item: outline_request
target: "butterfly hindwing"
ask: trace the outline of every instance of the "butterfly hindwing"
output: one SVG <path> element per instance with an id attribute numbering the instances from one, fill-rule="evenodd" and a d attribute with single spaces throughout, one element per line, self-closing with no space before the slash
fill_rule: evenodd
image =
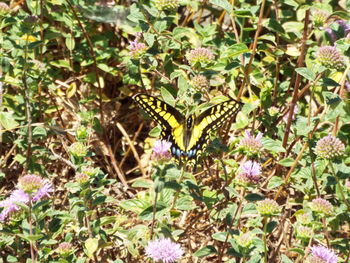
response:
<path id="1" fill-rule="evenodd" d="M 196 118 L 192 133 L 191 139 L 188 146 L 188 154 L 190 158 L 195 158 L 197 154 L 205 148 L 209 138 L 210 131 L 219 128 L 227 119 L 235 116 L 241 108 L 242 104 L 234 100 L 228 100 L 230 101 L 223 102 L 210 108 L 206 110 Z"/>

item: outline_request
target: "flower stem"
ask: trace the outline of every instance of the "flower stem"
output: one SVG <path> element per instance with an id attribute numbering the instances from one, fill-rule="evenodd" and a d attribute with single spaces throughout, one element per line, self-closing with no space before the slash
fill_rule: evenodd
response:
<path id="1" fill-rule="evenodd" d="M 264 262 L 267 263 L 268 263 L 267 247 L 267 218 L 265 215 L 264 220 L 264 234 L 263 238 L 264 246 Z"/>
<path id="2" fill-rule="evenodd" d="M 181 173 L 179 179 L 177 181 L 178 184 L 180 184 L 184 176 L 185 170 L 185 168 L 187 164 L 187 162 L 185 162 L 183 166 L 181 168 Z M 179 196 L 180 191 L 177 191 L 175 194 L 170 210 L 174 209 L 176 202 Z"/>
<path id="3" fill-rule="evenodd" d="M 154 231 L 155 219 L 156 211 L 157 203 L 158 195 L 158 191 L 155 191 L 155 198 L 153 208 L 152 214 L 153 212 L 152 219 L 152 223 L 151 228 L 150 235 L 151 241 L 153 236 Z"/>
<path id="4" fill-rule="evenodd" d="M 33 234 L 32 223 L 32 205 L 30 201 L 29 208 L 29 228 L 30 236 L 34 235 Z M 30 250 L 32 263 L 35 263 L 35 259 L 34 246 L 32 239 L 30 242 Z"/>

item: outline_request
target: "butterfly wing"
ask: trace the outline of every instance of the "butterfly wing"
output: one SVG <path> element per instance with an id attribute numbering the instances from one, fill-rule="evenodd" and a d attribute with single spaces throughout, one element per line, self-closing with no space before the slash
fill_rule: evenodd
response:
<path id="1" fill-rule="evenodd" d="M 172 154 L 179 158 L 185 150 L 184 143 L 184 129 L 185 117 L 178 111 L 173 107 L 166 103 L 152 96 L 145 94 L 139 94 L 134 96 L 134 100 L 161 126 L 162 130 L 162 139 L 168 141 L 172 144 L 171 148 Z"/>
<path id="2" fill-rule="evenodd" d="M 241 103 L 232 99 L 231 100 L 218 104 L 204 111 L 196 120 L 192 131 L 192 135 L 186 151 L 189 159 L 195 159 L 198 153 L 202 151 L 206 147 L 209 137 L 210 131 L 219 128 L 228 118 L 235 117 L 242 106 L 242 103 Z"/>

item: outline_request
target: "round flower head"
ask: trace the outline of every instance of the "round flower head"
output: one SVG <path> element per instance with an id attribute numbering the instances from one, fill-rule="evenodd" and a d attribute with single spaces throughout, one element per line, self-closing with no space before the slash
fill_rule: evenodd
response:
<path id="1" fill-rule="evenodd" d="M 153 148 L 153 152 L 152 157 L 158 160 L 164 161 L 165 160 L 170 160 L 171 158 L 171 154 L 170 149 L 172 144 L 170 142 L 163 140 L 159 140 L 157 141 L 156 141 Z"/>
<path id="2" fill-rule="evenodd" d="M 88 182 L 89 178 L 89 176 L 85 173 L 77 173 L 75 177 L 76 182 L 80 183 L 78 184 L 83 184 L 87 182 Z"/>
<path id="3" fill-rule="evenodd" d="M 174 262 L 178 259 L 183 255 L 183 251 L 180 246 L 180 245 L 173 242 L 168 238 L 163 238 L 152 241 L 149 241 L 149 242 L 145 250 L 146 251 L 146 255 L 151 258 L 155 261 L 158 262 L 160 261 L 166 263 L 170 263 Z"/>
<path id="4" fill-rule="evenodd" d="M 261 201 L 259 201 L 257 202 L 256 207 L 257 211 L 262 215 L 267 216 L 271 216 L 276 214 L 279 213 L 280 209 L 278 204 L 275 200 L 269 199 L 265 199 Z"/>
<path id="5" fill-rule="evenodd" d="M 209 49 L 205 48 L 198 48 L 191 50 L 187 55 L 187 60 L 193 65 L 197 63 L 208 63 L 214 60 L 214 54 Z"/>
<path id="6" fill-rule="evenodd" d="M 274 116 L 278 115 L 279 111 L 279 109 L 277 107 L 273 106 L 272 106 L 268 109 L 269 115 Z"/>
<path id="7" fill-rule="evenodd" d="M 298 222 L 299 223 L 303 225 L 309 225 L 312 221 L 312 217 L 311 213 L 302 211 L 298 210 L 300 211 L 297 211 L 296 215 L 295 215 Z"/>
<path id="8" fill-rule="evenodd" d="M 248 162 L 242 163 L 239 169 L 240 171 L 236 179 L 237 181 L 243 184 L 257 184 L 260 180 L 261 168 L 260 164 L 254 161 L 249 160 Z"/>
<path id="9" fill-rule="evenodd" d="M 338 262 L 338 258 L 336 254 L 331 250 L 325 247 L 321 246 L 315 246 L 311 247 L 311 254 L 308 259 L 310 263 L 336 263 Z"/>
<path id="10" fill-rule="evenodd" d="M 98 171 L 99 170 L 95 168 L 90 166 L 84 166 L 81 168 L 81 172 L 84 173 L 90 177 L 94 176 Z"/>
<path id="11" fill-rule="evenodd" d="M 145 43 L 139 42 L 139 37 L 138 35 L 134 41 L 130 41 L 129 49 L 130 51 L 130 55 L 135 59 L 140 57 L 145 54 L 148 49 L 148 47 Z"/>
<path id="12" fill-rule="evenodd" d="M 304 240 L 308 240 L 308 239 L 312 238 L 313 234 L 313 229 L 309 227 L 305 226 L 298 226 L 296 229 L 297 237 Z"/>
<path id="13" fill-rule="evenodd" d="M 340 70 L 344 68 L 345 66 L 344 58 L 341 54 L 336 48 L 337 47 L 329 46 L 322 46 L 324 47 L 320 47 L 316 53 L 316 57 L 319 62 L 324 66 L 327 68 L 332 69 Z"/>
<path id="14" fill-rule="evenodd" d="M 191 81 L 194 88 L 199 89 L 197 90 L 208 89 L 209 87 L 209 83 L 206 77 L 202 75 L 198 75 L 194 77 L 193 77 Z"/>
<path id="15" fill-rule="evenodd" d="M 239 246 L 246 248 L 251 247 L 249 246 L 253 243 L 253 239 L 254 235 L 249 232 L 245 233 L 240 233 L 240 235 L 238 236 L 235 235 L 234 237 Z"/>
<path id="16" fill-rule="evenodd" d="M 332 204 L 328 201 L 322 198 L 316 198 L 315 200 L 314 198 L 310 204 L 310 206 L 311 210 L 315 212 L 320 213 L 327 215 L 331 215 L 333 212 L 333 208 Z"/>
<path id="17" fill-rule="evenodd" d="M 69 148 L 70 153 L 77 157 L 85 157 L 87 155 L 88 151 L 88 147 L 83 144 L 84 143 L 78 142 L 74 142 Z"/>
<path id="18" fill-rule="evenodd" d="M 329 134 L 329 135 L 324 137 L 318 141 L 316 145 L 315 150 L 316 155 L 320 157 L 320 158 L 329 159 L 333 159 L 339 157 L 343 155 L 345 150 L 345 145 L 337 138 Z"/>
<path id="19" fill-rule="evenodd" d="M 21 189 L 16 189 L 18 190 L 14 190 L 11 194 L 10 197 L 2 201 L 0 201 L 0 207 L 1 207 L 5 208 L 1 211 L 0 216 L 0 222 L 4 222 L 7 217 L 8 217 L 15 212 L 21 209 L 20 208 L 16 203 L 21 203 L 25 204 L 29 203 L 30 199 L 29 195 L 26 193 Z"/>
<path id="20" fill-rule="evenodd" d="M 158 10 L 165 10 L 176 9 L 179 5 L 179 1 L 177 0 L 153 0 L 155 5 L 156 6 Z"/>
<path id="21" fill-rule="evenodd" d="M 11 9 L 10 8 L 6 3 L 2 2 L 0 2 L 0 16 L 10 13 Z"/>
<path id="22" fill-rule="evenodd" d="M 18 188 L 23 190 L 23 191 L 27 193 L 31 193 L 37 191 L 43 184 L 43 180 L 40 176 L 32 174 L 28 174 L 24 176 L 19 178 L 18 183 Z"/>
<path id="23" fill-rule="evenodd" d="M 327 19 L 328 18 L 330 14 L 329 13 L 318 9 L 313 12 L 312 19 L 313 22 L 315 27 L 322 27 L 326 23 Z"/>
<path id="24" fill-rule="evenodd" d="M 60 243 L 56 251 L 57 251 L 58 255 L 59 253 L 60 255 L 65 257 L 69 255 L 73 250 L 72 245 L 68 242 L 64 242 Z"/>
<path id="25" fill-rule="evenodd" d="M 245 135 L 243 139 L 242 138 L 238 146 L 239 148 L 244 150 L 251 154 L 257 154 L 262 151 L 263 145 L 261 139 L 263 135 L 263 133 L 258 133 L 255 138 L 251 134 L 249 130 L 245 130 Z"/>

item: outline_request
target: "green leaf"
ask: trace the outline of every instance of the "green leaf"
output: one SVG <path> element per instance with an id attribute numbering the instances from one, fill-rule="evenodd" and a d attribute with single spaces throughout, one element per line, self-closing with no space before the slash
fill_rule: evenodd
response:
<path id="1" fill-rule="evenodd" d="M 172 106 L 175 106 L 175 100 L 172 94 L 165 88 L 161 88 L 160 90 L 163 98 L 164 98 L 164 101 Z"/>
<path id="2" fill-rule="evenodd" d="M 252 202 L 257 201 L 263 200 L 266 198 L 258 194 L 252 193 L 251 194 L 247 194 L 244 198 L 248 201 Z"/>
<path id="3" fill-rule="evenodd" d="M 337 105 L 341 102 L 341 98 L 338 95 L 333 93 L 333 92 L 324 91 L 323 93 L 322 91 L 322 94 L 324 98 L 327 105 L 334 105 L 332 106 Z"/>
<path id="4" fill-rule="evenodd" d="M 45 128 L 43 127 L 38 126 L 34 128 L 33 131 L 33 137 L 38 137 L 38 138 L 42 137 L 46 137 L 47 136 L 47 132 Z"/>
<path id="5" fill-rule="evenodd" d="M 16 257 L 9 255 L 8 257 L 7 255 L 6 261 L 9 262 L 20 262 Z"/>
<path id="6" fill-rule="evenodd" d="M 150 189 L 152 188 L 154 184 L 152 180 L 144 178 L 139 178 L 135 180 L 132 185 L 133 188 L 146 188 Z"/>
<path id="7" fill-rule="evenodd" d="M 269 190 L 272 189 L 276 188 L 283 184 L 284 182 L 284 181 L 281 177 L 275 176 L 273 176 L 269 181 L 269 182 L 267 186 L 267 187 Z"/>
<path id="8" fill-rule="evenodd" d="M 19 236 L 28 241 L 35 241 L 40 239 L 44 236 L 43 234 L 31 235 L 26 235 L 20 234 L 17 236 Z"/>
<path id="9" fill-rule="evenodd" d="M 0 130 L 2 129 L 1 126 L 2 127 L 7 130 L 11 130 L 15 128 L 19 125 L 17 121 L 14 120 L 14 117 L 12 113 L 8 112 L 0 112 Z"/>
<path id="10" fill-rule="evenodd" d="M 315 81 L 313 80 L 316 78 L 316 74 L 314 72 L 307 68 L 303 67 L 304 68 L 296 68 L 295 70 L 298 74 L 311 81 Z"/>
<path id="11" fill-rule="evenodd" d="M 89 258 L 93 258 L 93 254 L 97 251 L 98 247 L 99 240 L 96 238 L 90 238 L 85 241 L 85 243 L 86 253 Z"/>
<path id="12" fill-rule="evenodd" d="M 279 161 L 279 164 L 286 167 L 291 167 L 293 165 L 294 161 L 294 159 L 289 157 L 287 158 L 285 158 Z"/>
<path id="13" fill-rule="evenodd" d="M 264 148 L 270 151 L 277 153 L 281 152 L 285 152 L 285 150 L 282 145 L 282 142 L 278 140 L 274 140 L 270 138 L 263 137 L 261 140 L 263 145 L 264 145 Z"/>
<path id="14" fill-rule="evenodd" d="M 124 209 L 128 211 L 132 211 L 138 214 L 139 213 L 143 210 L 147 208 L 150 204 L 147 202 L 143 200 L 137 199 L 132 199 L 130 200 L 125 200 L 121 202 L 119 206 Z"/>
<path id="15" fill-rule="evenodd" d="M 143 36 L 145 40 L 149 47 L 152 47 L 154 43 L 155 39 L 155 35 L 150 33 L 144 33 Z"/>
<path id="16" fill-rule="evenodd" d="M 211 0 L 210 3 L 214 5 L 216 5 L 222 8 L 228 12 L 230 14 L 232 12 L 233 8 L 231 4 L 226 0 Z"/>
<path id="17" fill-rule="evenodd" d="M 70 61 L 64 60 L 56 60 L 58 61 L 54 61 L 50 62 L 50 65 L 60 68 L 66 68 L 70 70 L 72 70 L 70 65 L 69 62 Z"/>
<path id="18" fill-rule="evenodd" d="M 74 50 L 75 46 L 75 39 L 71 36 L 70 36 L 66 38 L 65 41 L 65 42 L 67 49 L 71 51 Z"/>
<path id="19" fill-rule="evenodd" d="M 235 44 L 229 47 L 223 51 L 221 58 L 226 58 L 235 57 L 241 54 L 250 52 L 249 48 L 243 43 L 238 43 L 240 44 Z"/>
<path id="20" fill-rule="evenodd" d="M 203 257 L 207 256 L 211 254 L 216 254 L 217 252 L 217 251 L 214 246 L 209 245 L 207 246 L 206 246 L 196 251 L 193 255 L 193 256 L 198 257 Z"/>
<path id="21" fill-rule="evenodd" d="M 269 18 L 267 21 L 267 28 L 268 28 L 275 32 L 283 34 L 285 33 L 285 31 L 281 24 L 275 19 L 273 18 Z"/>
<path id="22" fill-rule="evenodd" d="M 330 87 L 335 87 L 340 86 L 340 84 L 332 79 L 330 78 L 323 77 L 325 78 L 321 78 L 320 83 L 321 86 L 325 87 L 332 86 Z"/>
<path id="23" fill-rule="evenodd" d="M 218 233 L 214 233 L 212 236 L 213 239 L 216 240 L 223 242 L 226 240 L 227 232 L 216 232 Z"/>

